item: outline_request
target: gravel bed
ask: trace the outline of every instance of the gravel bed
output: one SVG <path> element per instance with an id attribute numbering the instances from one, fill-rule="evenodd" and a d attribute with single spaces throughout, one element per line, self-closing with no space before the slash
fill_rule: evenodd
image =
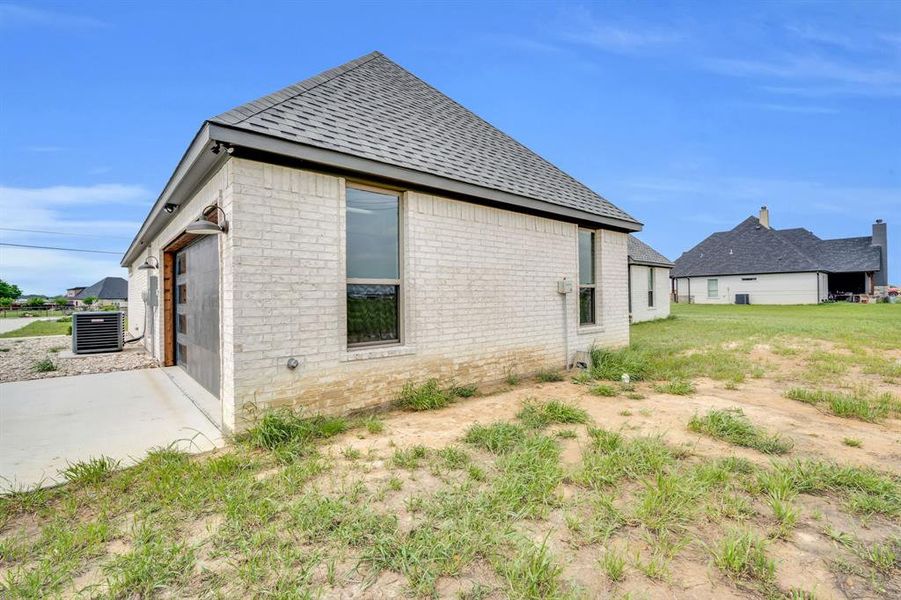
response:
<path id="1" fill-rule="evenodd" d="M 126 346 L 126 350 L 119 352 L 80 356 L 76 358 L 61 357 L 60 353 L 71 352 L 71 336 L 45 336 L 43 337 L 15 338 L 0 339 L 0 383 L 5 382 L 37 379 L 85 374 L 111 372 L 153 367 L 157 366 L 157 361 L 145 352 L 142 347 Z M 49 357 L 56 370 L 37 373 L 34 369 L 35 364 Z"/>

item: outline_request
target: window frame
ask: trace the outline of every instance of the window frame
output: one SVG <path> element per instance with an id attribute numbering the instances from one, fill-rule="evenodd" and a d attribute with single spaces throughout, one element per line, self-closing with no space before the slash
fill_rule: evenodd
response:
<path id="1" fill-rule="evenodd" d="M 597 254 L 597 231 L 592 229 L 583 228 L 579 227 L 577 234 L 577 275 L 578 287 L 577 306 L 579 325 L 580 328 L 588 328 L 597 326 L 597 285 L 598 275 L 597 271 L 598 267 Z M 591 250 L 590 248 L 592 284 L 582 284 L 581 279 L 581 242 L 580 237 L 583 232 L 591 234 Z M 581 301 L 582 289 L 591 289 L 591 313 L 592 321 L 582 322 Z"/>
<path id="2" fill-rule="evenodd" d="M 710 299 L 719 298 L 718 282 L 718 278 L 707 278 L 707 298 Z M 714 292 L 715 293 L 711 294 L 711 282 L 714 282 Z"/>
<path id="3" fill-rule="evenodd" d="M 361 350 L 385 347 L 403 346 L 405 338 L 404 315 L 404 208 L 404 191 L 397 189 L 371 185 L 367 183 L 349 180 L 345 180 L 344 201 L 344 281 L 345 285 L 344 298 L 345 309 L 344 324 L 344 342 L 346 350 Z M 347 228 L 347 193 L 348 189 L 353 189 L 397 197 L 397 228 L 398 242 L 397 246 L 398 278 L 394 279 L 374 278 L 352 278 L 347 276 L 347 247 L 348 243 Z M 391 340 L 381 340 L 351 343 L 348 338 L 349 334 L 347 326 L 348 311 L 347 290 L 349 285 L 394 285 L 397 289 L 397 313 L 396 317 L 397 327 L 397 339 Z"/>
<path id="4" fill-rule="evenodd" d="M 655 267 L 650 266 L 652 267 L 648 267 L 648 299 L 647 297 L 648 308 L 655 308 Z"/>

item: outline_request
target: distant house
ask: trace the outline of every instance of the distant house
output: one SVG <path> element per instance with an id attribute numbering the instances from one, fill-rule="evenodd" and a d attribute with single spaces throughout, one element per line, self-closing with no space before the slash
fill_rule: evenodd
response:
<path id="1" fill-rule="evenodd" d="M 124 278 L 118 277 L 107 277 L 88 287 L 82 289 L 74 298 L 76 306 L 84 306 L 84 299 L 93 297 L 97 299 L 96 304 L 105 305 L 113 304 L 120 308 L 127 308 L 128 290 L 128 282 Z"/>
<path id="2" fill-rule="evenodd" d="M 670 313 L 670 270 L 673 266 L 672 262 L 651 247 L 630 234 L 628 241 L 629 310 L 631 323 L 666 318 Z"/>
<path id="3" fill-rule="evenodd" d="M 872 236 L 823 240 L 804 228 L 777 230 L 770 225 L 768 208 L 763 206 L 758 217 L 751 216 L 729 231 L 714 233 L 678 258 L 671 274 L 678 301 L 685 302 L 726 304 L 746 301 L 753 304 L 810 304 L 830 299 L 853 299 L 861 295 L 886 294 L 888 290 L 888 252 L 886 223 L 879 219 L 872 225 Z"/>
<path id="4" fill-rule="evenodd" d="M 78 287 L 68 288 L 63 296 L 68 299 L 74 299 L 86 288 L 82 286 Z"/>

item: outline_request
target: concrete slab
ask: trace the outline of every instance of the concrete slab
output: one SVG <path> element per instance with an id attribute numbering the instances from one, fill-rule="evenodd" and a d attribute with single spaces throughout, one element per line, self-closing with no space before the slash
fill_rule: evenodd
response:
<path id="1" fill-rule="evenodd" d="M 139 461 L 151 448 L 172 445 L 189 452 L 204 452 L 223 445 L 222 434 L 161 369 L 137 370 L 5 383 L 0 385 L 0 490 L 15 489 L 40 485 L 48 486 L 64 481 L 58 472 L 69 463 L 103 455 L 122 461 L 123 466 Z"/>

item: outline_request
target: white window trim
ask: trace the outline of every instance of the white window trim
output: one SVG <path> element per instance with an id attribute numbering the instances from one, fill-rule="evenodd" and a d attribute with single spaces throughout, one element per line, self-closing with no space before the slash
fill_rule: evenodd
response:
<path id="1" fill-rule="evenodd" d="M 341 297 L 342 306 L 339 331 L 342 342 L 342 361 L 349 361 L 409 354 L 415 353 L 415 348 L 407 344 L 407 310 L 405 277 L 407 262 L 405 249 L 406 241 L 406 207 L 408 203 L 407 193 L 400 190 L 353 181 L 342 178 L 339 210 L 340 246 L 339 273 L 344 288 Z M 363 278 L 347 278 L 347 196 L 346 192 L 348 188 L 357 189 L 396 196 L 398 201 L 398 279 Z M 398 340 L 367 342 L 359 344 L 349 344 L 347 328 L 347 288 L 348 284 L 391 285 L 398 285 L 398 305 L 397 309 L 398 329 Z"/>
<path id="2" fill-rule="evenodd" d="M 589 333 L 593 330 L 601 327 L 598 321 L 598 307 L 599 288 L 597 284 L 599 279 L 598 274 L 598 270 L 600 261 L 598 260 L 599 240 L 598 230 L 583 228 L 579 227 L 577 231 L 576 241 L 577 257 L 577 284 L 578 292 L 576 296 L 576 318 L 579 325 L 580 333 Z M 591 248 L 593 271 L 593 279 L 594 283 L 582 285 L 580 279 L 581 266 L 580 263 L 580 245 L 579 234 L 584 231 L 592 233 L 592 250 Z M 594 290 L 593 297 L 593 322 L 583 324 L 581 321 L 581 290 L 584 288 L 589 288 Z"/>

